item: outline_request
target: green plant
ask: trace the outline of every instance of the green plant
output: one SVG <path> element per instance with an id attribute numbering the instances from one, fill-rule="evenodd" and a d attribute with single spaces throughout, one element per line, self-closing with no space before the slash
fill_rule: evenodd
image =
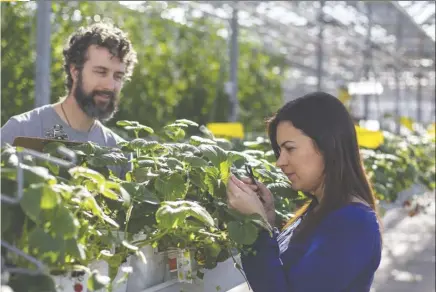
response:
<path id="1" fill-rule="evenodd" d="M 51 291 L 52 283 L 48 275 L 61 274 L 75 269 L 91 274 L 88 289 L 104 286 L 110 288 L 121 264 L 130 253 L 142 257 L 139 247 L 150 245 L 162 251 L 178 248 L 192 250 L 199 267 L 210 269 L 232 256 L 232 250 L 243 248 L 256 240 L 259 227 L 271 231 L 269 225 L 258 216 L 245 216 L 227 207 L 225 186 L 231 171 L 240 173 L 244 163 L 250 163 L 255 171 L 255 175 L 278 195 L 288 192 L 291 197 L 295 194 L 290 190 L 285 176 L 266 160 L 252 156 L 247 153 L 224 149 L 217 144 L 228 145 L 221 140 L 197 136 L 185 137 L 185 128 L 199 126 L 195 123 L 187 120 L 177 120 L 155 133 L 154 140 L 138 138 L 120 144 L 119 150 L 99 146 L 90 142 L 70 148 L 77 154 L 78 166 L 65 170 L 50 162 L 40 162 L 30 157 L 23 157 L 24 182 L 23 195 L 18 204 L 10 205 L 2 204 L 2 240 L 40 261 L 44 267 L 38 277 L 38 290 Z M 2 151 L 2 193 L 12 198 L 17 196 L 17 159 L 23 149 L 10 147 Z M 7 250 L 3 250 L 7 265 L 34 270 L 34 264 Z M 115 177 L 108 166 L 125 164 L 130 152 L 137 154 L 130 162 L 133 166 L 124 179 Z M 109 275 L 101 275 L 86 268 L 91 262 L 102 259 L 109 264 Z M 23 277 L 35 277 L 24 274 L 12 274 L 10 280 L 11 287 L 20 291 L 20 285 L 26 281 Z M 120 125 L 127 131 L 136 131 L 149 128 L 131 121 L 119 121 Z M 60 156 L 56 152 L 60 143 L 48 144 L 44 150 L 51 157 Z M 139 234 L 145 234 L 145 239 L 137 240 L 133 238 Z M 143 133 L 154 133 L 148 130 Z"/>
<path id="2" fill-rule="evenodd" d="M 1 154 L 2 210 L 2 270 L 10 273 L 7 283 L 16 291 L 55 291 L 51 275 L 61 275 L 72 271 L 89 273 L 88 289 L 95 290 L 100 287 L 111 289 L 121 264 L 132 254 L 144 259 L 140 249 L 143 245 L 155 247 L 160 251 L 186 249 L 191 250 L 199 267 L 197 276 L 202 277 L 202 268 L 212 269 L 220 262 L 232 257 L 234 249 L 241 252 L 255 241 L 259 230 L 271 228 L 258 216 L 245 216 L 227 207 L 225 186 L 231 172 L 244 176 L 244 164 L 250 164 L 257 179 L 265 184 L 275 195 L 277 218 L 276 226 L 280 227 L 288 220 L 302 196 L 291 189 L 287 178 L 274 164 L 275 159 L 266 140 L 262 138 L 241 143 L 216 138 L 203 127 L 190 120 L 179 119 L 157 131 L 134 121 L 119 121 L 117 125 L 136 138 L 122 143 L 116 149 L 99 146 L 91 142 L 69 148 L 75 153 L 77 166 L 67 168 L 52 160 L 64 157 L 57 152 L 62 142 L 50 143 L 43 149 L 50 161 L 29 156 L 22 148 L 5 147 Z M 429 189 L 434 187 L 434 149 L 434 142 L 410 136 L 406 139 L 387 134 L 385 142 L 378 150 L 361 149 L 366 169 L 374 186 L 378 199 L 393 202 L 398 193 L 416 183 L 425 183 Z M 96 260 L 107 261 L 109 268 L 109 275 L 100 275 L 98 271 L 87 268 Z M 125 177 L 117 178 L 110 167 L 130 163 L 132 168 Z M 187 135 L 190 127 L 203 136 Z M 16 184 L 23 181 L 22 189 Z M 135 156 L 129 160 L 131 152 Z M 22 176 L 17 170 L 22 169 Z"/>

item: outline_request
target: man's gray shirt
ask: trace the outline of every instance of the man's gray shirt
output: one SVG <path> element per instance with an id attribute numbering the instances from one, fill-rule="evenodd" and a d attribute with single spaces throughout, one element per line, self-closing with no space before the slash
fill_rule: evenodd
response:
<path id="1" fill-rule="evenodd" d="M 75 130 L 63 121 L 54 109 L 53 105 L 49 104 L 12 117 L 4 125 L 1 129 L 1 142 L 2 148 L 7 143 L 12 145 L 15 138 L 19 136 L 32 137 L 47 138 L 46 132 L 52 130 L 54 125 L 61 125 L 64 131 L 68 136 L 68 141 L 86 142 L 90 141 L 102 146 L 116 147 L 119 142 L 124 141 L 121 137 L 105 126 L 98 121 L 94 125 L 89 132 L 83 132 Z M 112 170 L 118 175 L 124 176 L 126 169 L 119 167 L 111 167 Z"/>

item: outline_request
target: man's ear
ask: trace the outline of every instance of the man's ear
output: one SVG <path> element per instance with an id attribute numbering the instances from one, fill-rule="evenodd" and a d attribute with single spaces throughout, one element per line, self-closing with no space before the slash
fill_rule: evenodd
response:
<path id="1" fill-rule="evenodd" d="M 75 84 L 77 82 L 79 71 L 75 65 L 74 64 L 70 64 L 70 73 L 72 78 Z"/>

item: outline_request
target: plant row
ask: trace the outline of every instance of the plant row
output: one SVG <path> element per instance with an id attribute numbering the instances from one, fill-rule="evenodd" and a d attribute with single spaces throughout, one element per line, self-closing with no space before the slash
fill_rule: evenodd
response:
<path id="1" fill-rule="evenodd" d="M 178 120 L 157 131 L 133 121 L 119 121 L 117 125 L 132 133 L 135 139 L 121 143 L 117 149 L 103 147 L 90 142 L 69 147 L 76 157 L 76 165 L 67 168 L 52 159 L 56 158 L 66 159 L 59 151 L 62 141 L 46 144 L 44 154 L 51 159 L 38 159 L 19 148 L 9 147 L 2 148 L 1 167 L 2 198 L 1 221 L 2 251 L 2 284 L 8 285 L 15 291 L 56 291 L 51 275 L 63 275 L 70 273 L 89 273 L 88 290 L 93 291 L 103 288 L 111 289 L 119 268 L 130 254 L 146 260 L 140 248 L 149 245 L 163 252 L 176 249 L 191 249 L 199 269 L 196 276 L 202 277 L 202 269 L 213 269 L 218 263 L 232 257 L 233 251 L 246 251 L 248 246 L 256 240 L 259 230 L 265 229 L 271 231 L 269 225 L 258 216 L 245 216 L 227 207 L 226 184 L 231 173 L 246 176 L 244 165 L 248 164 L 253 168 L 255 177 L 267 186 L 275 196 L 277 212 L 277 227 L 281 226 L 289 219 L 296 207 L 305 201 L 305 196 L 291 189 L 288 179 L 274 164 L 275 159 L 267 141 L 262 138 L 252 141 L 239 142 L 216 138 L 204 128 L 189 120 Z M 362 149 L 365 165 L 379 200 L 394 201 L 398 192 L 420 182 L 433 190 L 435 185 L 434 162 L 434 141 L 413 137 L 399 137 L 386 133 L 385 142 L 378 150 Z M 107 261 L 109 268 L 108 276 L 87 268 L 97 260 Z"/>

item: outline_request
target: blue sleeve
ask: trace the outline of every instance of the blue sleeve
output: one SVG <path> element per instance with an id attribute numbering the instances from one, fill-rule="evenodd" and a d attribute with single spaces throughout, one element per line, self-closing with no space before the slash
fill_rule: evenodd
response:
<path id="1" fill-rule="evenodd" d="M 290 263 L 291 268 L 285 272 L 279 253 L 279 249 L 276 237 L 270 238 L 268 234 L 262 233 L 253 247 L 258 252 L 253 256 L 245 256 L 241 257 L 244 271 L 254 292 L 265 292 L 269 291 L 282 292 L 331 292 L 344 291 L 352 282 L 355 278 L 370 262 L 375 250 L 376 240 L 379 240 L 378 233 L 378 226 L 369 221 L 347 216 L 335 216 L 323 222 L 318 230 L 314 235 L 311 242 L 305 254 L 298 263 Z"/>

